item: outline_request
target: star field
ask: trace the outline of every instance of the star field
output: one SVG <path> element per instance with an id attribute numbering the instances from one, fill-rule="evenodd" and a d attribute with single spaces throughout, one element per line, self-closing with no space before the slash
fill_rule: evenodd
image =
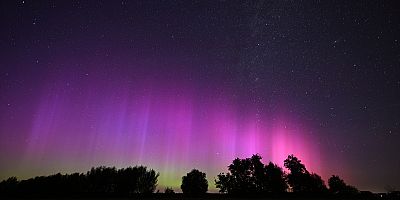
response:
<path id="1" fill-rule="evenodd" d="M 213 190 L 213 180 L 236 156 L 243 157 L 258 153 L 281 166 L 286 155 L 293 153 L 305 162 L 308 169 L 322 175 L 325 180 L 332 174 L 337 174 L 361 190 L 384 191 L 385 185 L 400 188 L 400 144 L 400 37 L 399 5 L 394 1 L 335 1 L 329 2 L 315 1 L 83 1 L 1 1 L 0 9 L 0 180 L 13 176 L 24 178 L 60 172 L 85 171 L 95 165 L 114 165 L 121 167 L 142 163 L 161 172 L 159 186 L 179 188 L 181 178 L 186 172 L 195 167 L 206 172 Z"/>

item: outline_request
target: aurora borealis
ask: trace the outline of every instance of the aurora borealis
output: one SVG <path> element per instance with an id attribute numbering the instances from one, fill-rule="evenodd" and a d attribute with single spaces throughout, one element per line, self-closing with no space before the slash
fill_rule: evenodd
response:
<path id="1" fill-rule="evenodd" d="M 386 185 L 400 187 L 399 174 L 400 109 L 397 96 L 400 92 L 399 49 L 399 19 L 394 17 L 396 8 L 388 2 L 357 3 L 344 1 L 340 3 L 263 1 L 252 2 L 196 1 L 159 2 L 155 1 L 25 1 L 1 2 L 0 117 L 0 180 L 13 176 L 24 178 L 55 173 L 85 172 L 93 166 L 101 165 L 123 167 L 143 164 L 160 172 L 159 188 L 170 187 L 179 188 L 182 176 L 194 168 L 206 171 L 211 191 L 215 191 L 214 179 L 219 172 L 223 172 L 235 157 L 245 158 L 259 152 L 265 162 L 272 161 L 281 166 L 288 154 L 294 154 L 304 162 L 308 170 L 320 174 L 325 180 L 334 173 L 362 190 L 383 191 Z"/>
<path id="2" fill-rule="evenodd" d="M 270 117 L 257 115 L 256 108 L 243 108 L 229 90 L 224 88 L 214 88 L 210 85 L 193 86 L 183 77 L 187 72 L 177 75 L 175 71 L 164 72 L 159 76 L 154 77 L 154 72 L 131 71 L 132 74 L 117 72 L 98 73 L 89 70 L 72 83 L 68 83 L 73 77 L 66 72 L 59 72 L 59 76 L 53 74 L 55 80 L 43 79 L 38 91 L 40 94 L 37 100 L 29 103 L 33 108 L 26 133 L 15 139 L 15 143 L 7 142 L 10 152 L 16 146 L 24 145 L 20 153 L 22 163 L 29 163 L 30 170 L 23 172 L 25 176 L 44 173 L 42 168 L 47 165 L 54 173 L 60 168 L 65 170 L 80 169 L 84 170 L 96 165 L 112 165 L 123 166 L 135 164 L 143 164 L 154 167 L 161 173 L 160 184 L 168 184 L 173 181 L 174 187 L 178 186 L 182 174 L 194 167 L 200 168 L 216 174 L 223 169 L 236 157 L 247 157 L 259 152 L 276 162 L 282 162 L 289 153 L 301 155 L 307 164 L 318 164 L 319 157 L 317 145 L 313 145 L 303 125 L 284 117 L 285 113 L 276 113 Z M 18 127 L 19 120 L 11 128 Z M 9 159 L 15 159 L 13 153 Z M 55 85 L 47 85 L 49 81 Z M 110 77 L 113 81 L 106 80 Z"/>

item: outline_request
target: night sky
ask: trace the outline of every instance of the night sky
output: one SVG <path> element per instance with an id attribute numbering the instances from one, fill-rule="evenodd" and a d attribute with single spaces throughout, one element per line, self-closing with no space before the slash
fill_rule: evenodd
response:
<path id="1" fill-rule="evenodd" d="M 245 158 L 259 152 L 265 163 L 271 160 L 281 166 L 288 154 L 294 154 L 304 162 L 308 170 L 319 174 L 326 180 L 334 173 L 361 190 L 384 191 L 386 186 L 400 187 L 400 6 L 393 1 L 139 1 L 10 1 L 0 2 L 0 181 L 14 175 L 21 179 L 56 173 L 86 172 L 90 167 L 103 165 L 121 167 L 143 164 L 160 172 L 159 189 L 166 187 L 180 188 L 181 177 L 193 168 L 206 172 L 211 191 L 216 191 L 213 180 L 219 172 L 224 172 L 235 157 Z"/>

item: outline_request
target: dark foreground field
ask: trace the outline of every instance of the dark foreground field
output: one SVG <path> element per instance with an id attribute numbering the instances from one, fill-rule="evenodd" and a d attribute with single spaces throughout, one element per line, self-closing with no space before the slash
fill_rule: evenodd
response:
<path id="1" fill-rule="evenodd" d="M 23 200 L 27 199 L 38 200 L 136 200 L 179 200 L 183 199 L 192 200 L 263 200 L 261 199 L 270 200 L 326 200 L 324 199 L 333 200 L 348 200 L 357 199 L 373 200 L 377 199 L 382 200 L 395 200 L 399 199 L 400 200 L 400 196 L 391 196 L 383 194 L 371 194 L 373 193 L 349 197 L 351 196 L 333 196 L 315 195 L 309 194 L 305 195 L 293 194 L 267 195 L 237 195 L 217 194 L 209 193 L 198 197 L 194 197 L 186 196 L 180 193 L 174 194 L 170 194 L 156 193 L 149 196 L 143 196 L 121 197 L 56 197 L 28 197 L 30 196 L 22 197 L 8 197 L 3 199 Z"/>

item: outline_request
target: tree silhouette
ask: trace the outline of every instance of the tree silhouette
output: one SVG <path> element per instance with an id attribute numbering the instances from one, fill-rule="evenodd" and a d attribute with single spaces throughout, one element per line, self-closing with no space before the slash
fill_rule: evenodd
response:
<path id="1" fill-rule="evenodd" d="M 194 169 L 190 172 L 186 174 L 188 175 L 182 177 L 182 183 L 181 188 L 183 193 L 188 195 L 191 196 L 196 196 L 207 193 L 208 188 L 208 183 L 206 178 L 206 174 L 196 169 Z"/>
<path id="2" fill-rule="evenodd" d="M 314 193 L 322 193 L 327 191 L 327 189 L 324 182 L 320 176 L 314 173 L 312 173 L 308 172 L 304 164 L 302 164 L 300 160 L 296 157 L 293 155 L 289 155 L 287 159 L 284 160 L 284 165 L 290 172 L 287 176 L 287 180 L 289 184 L 292 188 L 293 192 Z"/>
<path id="3" fill-rule="evenodd" d="M 265 167 L 266 179 L 265 191 L 269 192 L 280 193 L 285 192 L 288 188 L 288 186 L 286 182 L 286 176 L 282 169 L 282 168 L 271 162 L 268 162 L 270 163 L 266 166 Z"/>
<path id="4" fill-rule="evenodd" d="M 225 173 L 220 173 L 215 180 L 216 189 L 217 188 L 219 188 L 219 192 L 222 193 L 234 193 L 234 182 L 233 177 L 230 173 L 224 174 Z"/>
<path id="5" fill-rule="evenodd" d="M 12 177 L 6 180 L 0 182 L 0 196 L 13 197 L 32 197 L 36 198 L 47 197 L 127 197 L 139 194 L 147 195 L 155 192 L 157 185 L 157 180 L 159 176 L 155 171 L 144 166 L 137 166 L 119 169 L 112 167 L 99 166 L 101 167 L 91 168 L 87 173 L 57 174 L 46 176 L 39 176 L 25 180 L 18 181 L 16 177 Z M 282 193 L 287 191 L 289 185 L 294 192 L 306 193 L 309 195 L 329 194 L 337 196 L 351 195 L 351 197 L 363 197 L 373 198 L 373 194 L 366 194 L 366 192 L 359 192 L 355 187 L 348 185 L 338 176 L 333 176 L 328 180 L 329 190 L 326 187 L 321 177 L 317 174 L 309 172 L 301 161 L 293 155 L 289 155 L 284 162 L 284 166 L 291 172 L 287 174 L 278 166 L 270 161 L 266 166 L 262 162 L 262 157 L 257 154 L 249 158 L 242 159 L 236 158 L 232 162 L 228 167 L 228 174 L 220 173 L 214 182 L 221 193 L 238 194 L 251 194 Z M 181 188 L 184 194 L 190 196 L 198 196 L 207 192 L 208 188 L 208 183 L 206 179 L 206 174 L 196 169 L 194 169 L 182 177 L 182 183 Z M 399 198 L 399 192 L 391 192 L 388 198 Z M 173 196 L 174 192 L 171 188 L 166 188 L 164 193 Z"/>
<path id="6" fill-rule="evenodd" d="M 11 177 L 1 182 L 0 183 L 0 190 L 1 194 L 6 196 L 10 196 L 15 193 L 17 192 L 18 186 L 18 181 L 16 177 Z"/>
<path id="7" fill-rule="evenodd" d="M 233 185 L 232 192 L 233 193 L 237 193 L 241 192 L 246 193 L 255 192 L 256 188 L 255 183 L 254 184 L 255 179 L 252 175 L 252 161 L 250 158 L 242 159 L 236 158 L 233 162 L 228 168 L 232 175 L 233 176 L 229 179 L 233 181 L 232 187 Z"/>
<path id="8" fill-rule="evenodd" d="M 287 190 L 287 185 L 285 179 L 285 175 L 281 168 L 271 162 L 266 166 L 261 162 L 262 157 L 256 154 L 249 158 L 242 159 L 236 158 L 228 168 L 229 172 L 225 174 L 223 173 L 219 174 L 215 181 L 217 189 L 218 187 L 221 193 L 231 193 L 235 194 L 242 193 L 252 193 L 275 192 L 283 192 Z"/>
<path id="9" fill-rule="evenodd" d="M 133 168 L 132 167 L 128 167 L 128 168 L 118 170 L 118 174 L 116 182 L 116 187 L 117 193 L 121 196 L 129 196 L 135 193 L 137 193 L 136 184 L 137 186 L 138 172 L 137 167 Z"/>
<path id="10" fill-rule="evenodd" d="M 292 154 L 287 156 L 289 157 L 288 158 L 284 160 L 284 166 L 293 174 L 301 174 L 308 173 L 308 172 L 305 167 L 305 165 L 301 163 L 301 160 L 300 160 Z"/>
<path id="11" fill-rule="evenodd" d="M 307 192 L 318 193 L 322 193 L 327 192 L 327 188 L 324 182 L 321 177 L 317 174 L 315 173 L 311 173 L 307 178 L 305 183 L 303 184 L 306 186 L 307 190 L 306 190 Z"/>
<path id="12" fill-rule="evenodd" d="M 329 187 L 329 191 L 333 193 L 334 194 L 343 194 L 341 195 L 357 194 L 358 192 L 358 190 L 353 186 L 347 185 L 339 176 L 331 175 L 333 176 L 329 178 L 328 183 Z"/>
<path id="13" fill-rule="evenodd" d="M 226 174 L 222 173 L 218 175 L 215 181 L 216 187 L 220 189 L 220 192 L 224 193 L 224 192 L 236 194 L 237 193 L 248 193 L 256 191 L 256 187 L 255 178 L 252 174 L 254 174 L 252 165 L 252 161 L 250 158 L 242 159 L 237 158 L 233 160 L 232 164 L 228 166 L 229 173 Z M 257 158 L 253 159 L 256 160 Z"/>
<path id="14" fill-rule="evenodd" d="M 146 194 L 153 193 L 157 185 L 157 178 L 160 175 L 153 170 L 149 170 L 143 166 L 139 166 L 124 168 L 118 170 L 114 167 L 102 167 L 93 168 L 85 174 L 79 173 L 61 175 L 60 173 L 48 176 L 39 176 L 34 178 L 18 181 L 14 176 L 4 181 L 0 182 L 0 195 L 3 196 L 39 197 L 52 196 L 128 196 L 136 193 L 141 194 Z"/>
<path id="15" fill-rule="evenodd" d="M 153 170 L 149 170 L 144 166 L 138 166 L 134 167 L 130 167 L 123 169 L 118 170 L 118 173 L 116 185 L 118 193 L 125 196 L 135 194 L 147 194 L 152 193 L 155 191 L 157 184 L 157 178 L 160 175 Z"/>
<path id="16" fill-rule="evenodd" d="M 101 166 L 96 168 L 92 168 L 87 174 L 87 176 L 89 184 L 89 191 L 94 194 L 103 195 L 105 195 L 113 193 L 116 191 L 116 178 L 117 172 L 115 167 L 109 167 Z"/>
<path id="17" fill-rule="evenodd" d="M 136 184 L 138 189 L 137 188 L 136 193 L 146 194 L 153 193 L 155 190 L 157 186 L 157 181 L 159 174 L 157 173 L 153 170 L 147 171 L 147 168 L 143 166 L 141 166 L 137 168 L 138 172 L 138 179 Z"/>

